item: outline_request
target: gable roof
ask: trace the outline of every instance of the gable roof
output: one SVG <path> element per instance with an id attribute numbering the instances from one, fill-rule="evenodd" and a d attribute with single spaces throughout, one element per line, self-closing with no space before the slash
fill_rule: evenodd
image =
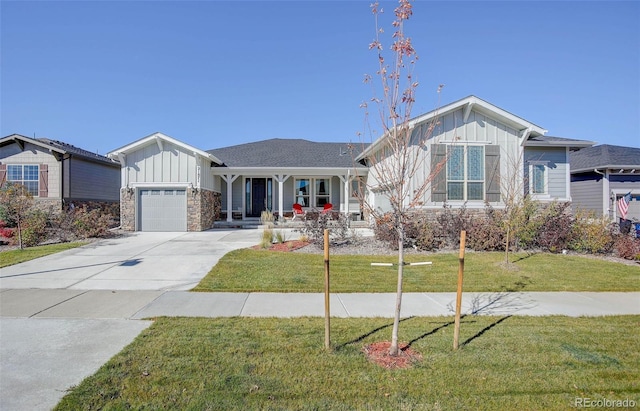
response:
<path id="1" fill-rule="evenodd" d="M 469 114 L 473 111 L 489 116 L 519 131 L 524 140 L 528 139 L 531 136 L 543 136 L 547 131 L 539 126 L 494 105 L 473 95 L 464 98 L 451 103 L 439 108 L 418 116 L 409 120 L 410 127 L 432 120 L 458 110 L 463 109 L 464 116 L 463 120 L 466 124 Z M 379 147 L 386 138 L 385 134 L 375 141 L 360 155 L 359 159 L 369 155 Z"/>
<path id="2" fill-rule="evenodd" d="M 577 172 L 592 171 L 595 169 L 620 169 L 631 168 L 640 169 L 640 148 L 609 145 L 599 145 L 586 148 L 570 153 L 570 157 L 571 173 Z"/>
<path id="3" fill-rule="evenodd" d="M 173 138 L 160 132 L 156 132 L 127 145 L 112 151 L 108 153 L 108 157 L 120 160 L 121 156 L 128 154 L 150 144 L 157 144 L 162 151 L 163 147 L 163 142 L 168 142 L 191 152 L 195 155 L 206 158 L 218 164 L 222 164 L 222 161 L 217 158 L 212 154 L 196 148 Z"/>
<path id="4" fill-rule="evenodd" d="M 90 161 L 106 163 L 112 165 L 118 164 L 111 159 L 105 156 L 103 156 L 58 140 L 53 140 L 46 138 L 32 138 L 17 134 L 13 134 L 0 139 L 0 146 L 3 146 L 11 144 L 18 144 L 24 150 L 24 143 L 35 145 L 56 154 L 61 157 L 67 155 L 81 158 Z"/>
<path id="5" fill-rule="evenodd" d="M 277 138 L 211 150 L 207 151 L 221 160 L 224 166 L 231 167 L 276 168 L 324 168 L 365 167 L 355 162 L 355 159 L 362 150 L 362 144 L 315 142 L 302 139 L 280 139 Z"/>

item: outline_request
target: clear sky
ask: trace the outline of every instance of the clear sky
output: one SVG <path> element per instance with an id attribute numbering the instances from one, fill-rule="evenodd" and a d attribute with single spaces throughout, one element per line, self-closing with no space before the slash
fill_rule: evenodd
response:
<path id="1" fill-rule="evenodd" d="M 272 138 L 293 138 L 337 142 L 360 141 L 355 133 L 362 131 L 364 114 L 359 104 L 371 97 L 371 89 L 362 83 L 364 74 L 376 72 L 377 56 L 367 49 L 376 29 L 367 1 L 0 1 L 1 44 L 1 136 L 12 134 L 51 138 L 104 154 L 158 131 L 203 150 Z M 445 84 L 440 101 L 443 105 L 473 94 L 548 130 L 547 135 L 640 147 L 640 1 L 589 1 L 417 1 L 406 29 L 420 57 L 414 74 L 420 82 L 413 116 L 435 109 L 438 84 Z M 382 3 L 388 20 L 396 3 Z"/>

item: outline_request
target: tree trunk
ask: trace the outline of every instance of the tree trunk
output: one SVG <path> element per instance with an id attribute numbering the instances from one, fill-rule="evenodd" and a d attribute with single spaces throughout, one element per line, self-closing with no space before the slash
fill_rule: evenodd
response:
<path id="1" fill-rule="evenodd" d="M 509 264 L 509 257 L 510 239 L 511 229 L 511 225 L 510 221 L 508 221 L 507 226 L 506 240 L 505 249 L 505 264 Z"/>
<path id="2" fill-rule="evenodd" d="M 18 238 L 19 246 L 20 250 L 23 250 L 22 231 L 20 216 L 17 217 L 17 222 Z"/>
<path id="3" fill-rule="evenodd" d="M 404 233 L 400 229 L 398 244 L 398 267 L 397 290 L 395 313 L 392 334 L 392 338 L 391 345 L 389 349 L 389 354 L 396 357 L 399 353 L 398 338 L 398 334 L 401 310 L 403 279 L 404 257 Z"/>

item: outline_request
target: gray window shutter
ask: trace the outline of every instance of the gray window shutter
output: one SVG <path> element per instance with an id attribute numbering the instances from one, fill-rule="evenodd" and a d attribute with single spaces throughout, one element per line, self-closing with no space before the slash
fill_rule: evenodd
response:
<path id="1" fill-rule="evenodd" d="M 446 202 L 446 149 L 448 147 L 444 144 L 432 144 L 431 164 L 433 179 L 431 184 L 432 188 L 432 202 Z"/>
<path id="2" fill-rule="evenodd" d="M 496 145 L 487 145 L 485 148 L 485 173 L 486 195 L 486 201 L 491 202 L 499 202 L 501 198 L 500 169 L 500 147 Z"/>
<path id="3" fill-rule="evenodd" d="M 48 165 L 46 164 L 40 164 L 39 169 L 39 197 L 48 197 Z"/>

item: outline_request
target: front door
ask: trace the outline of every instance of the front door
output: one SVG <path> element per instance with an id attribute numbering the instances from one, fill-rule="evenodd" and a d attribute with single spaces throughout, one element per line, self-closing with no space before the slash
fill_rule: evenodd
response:
<path id="1" fill-rule="evenodd" d="M 271 186 L 272 182 L 271 179 L 261 178 L 247 178 L 245 188 L 246 186 L 246 217 L 260 217 L 263 211 L 271 209 Z"/>

